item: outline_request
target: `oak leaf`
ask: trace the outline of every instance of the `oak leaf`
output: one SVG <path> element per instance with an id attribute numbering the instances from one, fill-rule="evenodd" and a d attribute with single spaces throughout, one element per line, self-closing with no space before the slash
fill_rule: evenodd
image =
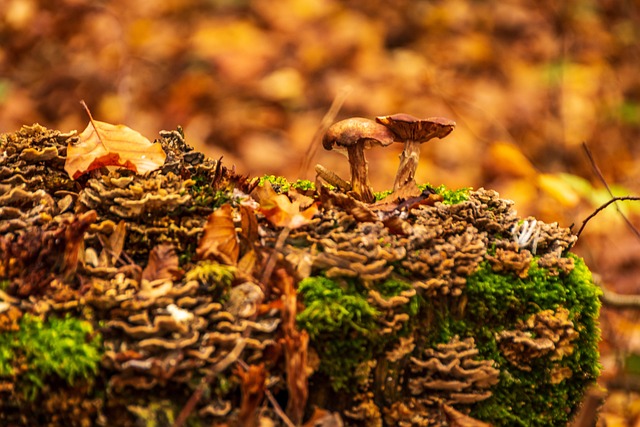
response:
<path id="1" fill-rule="evenodd" d="M 90 121 L 86 128 L 78 137 L 78 142 L 68 144 L 65 170 L 72 179 L 76 179 L 85 173 L 106 166 L 117 166 L 129 169 L 139 174 L 144 174 L 158 168 L 164 164 L 166 155 L 161 145 L 152 143 L 138 132 L 124 125 L 115 125 L 95 120 L 90 115 Z"/>

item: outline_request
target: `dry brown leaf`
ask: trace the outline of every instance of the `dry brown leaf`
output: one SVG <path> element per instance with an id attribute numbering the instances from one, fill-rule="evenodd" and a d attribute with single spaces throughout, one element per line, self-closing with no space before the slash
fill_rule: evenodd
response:
<path id="1" fill-rule="evenodd" d="M 286 195 L 276 193 L 269 182 L 265 182 L 263 186 L 256 188 L 252 194 L 257 200 L 260 205 L 260 210 L 271 223 L 279 227 L 286 227 L 292 229 L 298 228 L 309 223 L 313 216 L 318 212 L 318 208 L 315 203 L 302 212 L 300 209 L 300 201 L 296 201 L 292 202 Z"/>
<path id="2" fill-rule="evenodd" d="M 244 205 L 240 205 L 239 207 L 241 218 L 241 225 L 240 229 L 241 237 L 245 240 L 247 244 L 252 245 L 257 241 L 258 237 L 258 222 L 255 213 L 253 209 L 249 207 Z"/>
<path id="3" fill-rule="evenodd" d="M 285 360 L 288 397 L 286 412 L 295 425 L 301 424 L 309 394 L 307 372 L 307 362 L 309 335 L 306 330 L 297 330 L 295 320 L 297 313 L 297 296 L 292 277 L 287 274 L 284 269 L 279 269 L 277 273 L 282 292 L 283 307 L 282 312 L 284 339 Z"/>
<path id="4" fill-rule="evenodd" d="M 124 125 L 116 125 L 94 120 L 89 113 L 90 121 L 86 128 L 78 137 L 78 142 L 69 144 L 67 150 L 67 158 L 65 162 L 65 170 L 73 180 L 87 172 L 106 166 L 120 166 L 131 170 L 139 174 L 144 174 L 158 168 L 164 164 L 166 155 L 161 145 L 152 143 L 138 132 Z"/>
<path id="5" fill-rule="evenodd" d="M 142 273 L 142 278 L 151 281 L 163 279 L 173 280 L 179 273 L 179 259 L 175 252 L 173 245 L 167 244 L 162 244 L 154 247 L 149 254 L 149 258 L 148 263 Z"/>
<path id="6" fill-rule="evenodd" d="M 445 415 L 450 427 L 492 427 L 492 425 L 473 418 L 466 415 L 458 411 L 451 406 L 443 404 L 441 409 L 444 411 Z"/>
<path id="7" fill-rule="evenodd" d="M 248 276 L 252 276 L 257 262 L 257 255 L 255 250 L 251 249 L 245 253 L 240 259 L 237 266 L 238 270 Z"/>
<path id="8" fill-rule="evenodd" d="M 264 397 L 266 388 L 265 383 L 267 376 L 267 372 L 263 364 L 258 365 L 251 365 L 245 370 L 238 366 L 235 370 L 236 375 L 240 378 L 242 395 L 240 408 L 238 414 L 238 425 L 249 427 L 254 426 L 258 426 L 259 407 Z"/>
<path id="9" fill-rule="evenodd" d="M 315 407 L 313 413 L 311 417 L 302 427 L 343 427 L 343 423 L 340 417 L 337 413 L 333 413 L 326 410 Z"/>
<path id="10" fill-rule="evenodd" d="M 232 210 L 231 205 L 225 204 L 210 215 L 204 228 L 204 234 L 200 240 L 196 253 L 202 259 L 217 259 L 228 265 L 236 265 L 238 260 L 240 248 L 232 216 Z"/>

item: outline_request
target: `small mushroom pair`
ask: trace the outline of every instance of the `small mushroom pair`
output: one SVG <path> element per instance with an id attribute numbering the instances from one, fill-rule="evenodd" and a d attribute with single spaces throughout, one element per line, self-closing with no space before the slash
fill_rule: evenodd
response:
<path id="1" fill-rule="evenodd" d="M 394 192 L 410 183 L 415 183 L 414 177 L 419 160 L 420 145 L 433 138 L 443 138 L 449 134 L 455 126 L 455 122 L 448 119 L 437 117 L 425 119 L 420 119 L 407 114 L 394 114 L 396 115 L 376 117 L 376 121 L 363 118 L 350 118 L 333 124 L 324 135 L 323 144 L 325 149 L 330 150 L 334 148 L 346 150 L 350 165 L 352 191 L 365 202 L 370 203 L 374 201 L 373 192 L 368 180 L 368 164 L 364 155 L 364 150 L 376 146 L 387 146 L 394 142 L 402 142 L 405 146 L 400 158 L 400 163 L 393 187 Z"/>

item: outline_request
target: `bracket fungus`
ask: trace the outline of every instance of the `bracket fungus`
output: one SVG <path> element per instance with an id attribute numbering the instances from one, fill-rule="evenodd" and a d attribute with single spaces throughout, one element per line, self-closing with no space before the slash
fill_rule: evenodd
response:
<path id="1" fill-rule="evenodd" d="M 8 425 L 89 425 L 148 426 L 157 421 L 187 419 L 199 425 L 286 425 L 282 412 L 297 425 L 313 425 L 312 407 L 316 406 L 339 426 L 443 427 L 473 419 L 493 425 L 566 425 L 576 411 L 584 393 L 598 375 L 598 289 L 582 259 L 567 252 L 575 238 L 566 227 L 518 217 L 513 204 L 491 190 L 425 188 L 419 197 L 374 204 L 363 151 L 368 146 L 419 140 L 418 131 L 443 138 L 454 126 L 447 120 L 409 124 L 406 117 L 389 116 L 405 127 L 402 131 L 362 118 L 336 123 L 325 136 L 324 147 L 345 149 L 352 167 L 352 184 L 342 183 L 338 189 L 308 186 L 303 196 L 276 186 L 263 198 L 248 180 L 188 147 L 180 130 L 161 133 L 159 141 L 168 158 L 162 167 L 142 175 L 122 168 L 110 171 L 100 168 L 74 181 L 63 170 L 68 143 L 78 137 L 34 125 L 0 137 L 0 425 Z M 38 360 L 22 343 L 30 319 L 37 317 L 43 334 L 57 319 L 78 326 L 77 340 L 47 340 L 51 353 L 74 355 L 56 366 L 48 356 Z M 405 176 L 398 185 L 413 185 L 415 152 L 403 157 Z M 69 367 L 83 366 L 84 372 L 67 381 L 59 374 Z M 271 260 L 275 274 L 262 277 Z M 286 403 L 280 413 L 273 402 Z"/>
<path id="2" fill-rule="evenodd" d="M 355 117 L 343 120 L 333 124 L 327 131 L 323 138 L 323 147 L 328 150 L 339 149 L 346 151 L 349 160 L 351 172 L 351 184 L 352 190 L 363 202 L 370 203 L 374 201 L 373 193 L 368 180 L 368 164 L 363 151 L 374 146 L 388 146 L 394 142 L 394 136 L 386 127 L 368 119 Z"/>
<path id="3" fill-rule="evenodd" d="M 388 116 L 380 116 L 376 118 L 377 122 L 387 127 L 396 137 L 396 139 L 404 143 L 404 149 L 400 157 L 400 163 L 393 187 L 394 192 L 411 183 L 415 185 L 414 178 L 419 159 L 421 144 L 435 138 L 444 138 L 452 132 L 456 125 L 454 121 L 445 118 L 435 117 L 424 119 L 420 119 L 408 114 L 401 113 Z"/>

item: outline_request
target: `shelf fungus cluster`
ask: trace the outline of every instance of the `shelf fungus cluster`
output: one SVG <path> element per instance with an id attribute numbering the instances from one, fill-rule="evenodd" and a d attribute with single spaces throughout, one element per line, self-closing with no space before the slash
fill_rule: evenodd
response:
<path id="1" fill-rule="evenodd" d="M 139 173 L 132 165 L 118 163 L 118 149 L 132 132 L 117 135 L 119 128 L 93 124 L 95 132 L 65 134 L 34 125 L 0 138 L 0 424 L 58 426 L 354 426 L 446 427 L 463 421 L 472 425 L 565 425 L 574 416 L 585 391 L 598 377 L 598 290 L 582 260 L 568 251 L 576 239 L 568 229 L 517 215 L 512 203 L 490 190 L 434 188 L 414 182 L 421 142 L 449 135 L 456 123 L 440 118 L 421 120 L 403 114 L 340 122 L 330 128 L 324 139 L 325 148 L 346 150 L 353 171 L 349 182 L 320 167 L 317 183 L 270 177 L 247 179 L 188 147 L 180 130 L 162 132 L 154 145 L 155 155 L 166 160 Z M 369 184 L 364 150 L 374 145 L 387 146 L 392 143 L 405 144 L 398 172 L 389 196 L 374 193 Z M 75 158 L 72 178 L 65 170 L 69 147 L 86 147 L 88 133 L 92 144 L 103 144 L 100 158 Z"/>

